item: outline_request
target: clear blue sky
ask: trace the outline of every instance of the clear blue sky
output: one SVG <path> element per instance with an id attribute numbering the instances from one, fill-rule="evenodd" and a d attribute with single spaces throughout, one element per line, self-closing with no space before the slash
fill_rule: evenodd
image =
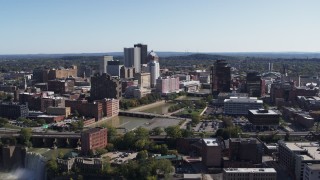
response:
<path id="1" fill-rule="evenodd" d="M 123 51 L 123 47 L 130 47 L 139 42 L 148 44 L 148 48 L 157 51 L 220 52 L 243 52 L 300 51 L 309 52 L 320 51 L 320 0 L 314 0 L 175 0 L 53 0 L 49 1 L 39 0 L 0 0 L 0 54 L 66 53 L 115 52 Z"/>

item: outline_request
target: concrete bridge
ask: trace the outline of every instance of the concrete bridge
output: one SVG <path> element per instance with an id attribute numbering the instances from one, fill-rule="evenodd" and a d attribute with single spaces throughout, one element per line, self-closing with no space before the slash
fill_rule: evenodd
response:
<path id="1" fill-rule="evenodd" d="M 78 147 L 81 143 L 81 134 L 79 133 L 74 133 L 54 132 L 46 132 L 48 133 L 42 132 L 33 132 L 31 138 L 32 145 L 35 147 L 50 147 L 48 148 L 55 147 L 66 147 L 73 148 Z M 4 131 L 0 131 L 0 138 L 9 138 L 14 137 L 18 139 L 20 138 L 20 133 L 17 131 L 13 131 L 8 130 Z"/>
<path id="2" fill-rule="evenodd" d="M 161 118 L 167 118 L 182 119 L 177 117 L 176 117 L 168 115 L 169 114 L 158 114 L 143 112 L 136 112 L 124 111 L 120 111 L 119 114 L 121 116 L 137 117 L 142 118 L 147 118 L 151 119 L 156 117 Z"/>
<path id="3" fill-rule="evenodd" d="M 170 115 L 173 113 L 163 114 L 164 115 L 151 113 L 141 112 L 134 112 L 124 111 L 120 111 L 119 114 L 119 116 L 126 116 L 133 117 L 146 118 L 150 119 L 157 118 L 165 118 L 181 120 L 186 120 L 186 118 L 177 117 L 173 116 Z"/>

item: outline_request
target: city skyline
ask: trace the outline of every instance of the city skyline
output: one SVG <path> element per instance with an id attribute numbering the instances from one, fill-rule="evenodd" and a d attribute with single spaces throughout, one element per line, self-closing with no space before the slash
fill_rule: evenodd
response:
<path id="1" fill-rule="evenodd" d="M 319 52 L 317 45 L 320 39 L 320 24 L 316 22 L 320 14 L 317 8 L 320 2 L 313 0 L 305 2 L 293 0 L 259 2 L 248 0 L 235 2 L 217 1 L 184 1 L 180 0 L 174 1 L 119 1 L 96 1 L 92 3 L 85 1 L 61 1 L 45 2 L 34 0 L 26 2 L 13 0 L 0 2 L 0 22 L 2 26 L 0 33 L 0 54 L 40 54 L 87 53 L 122 52 L 124 47 L 129 47 L 137 43 L 147 44 L 150 48 L 159 51 L 186 52 Z"/>

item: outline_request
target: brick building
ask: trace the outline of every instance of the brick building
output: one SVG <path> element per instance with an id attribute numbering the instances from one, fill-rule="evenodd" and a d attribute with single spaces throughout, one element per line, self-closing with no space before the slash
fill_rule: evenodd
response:
<path id="1" fill-rule="evenodd" d="M 59 80 L 55 79 L 57 80 L 49 80 L 48 83 L 48 89 L 49 91 L 53 91 L 58 94 L 69 93 L 74 91 L 74 81 L 72 80 Z"/>
<path id="2" fill-rule="evenodd" d="M 102 75 L 98 74 L 95 74 L 95 76 L 92 76 L 91 79 L 91 85 L 90 96 L 92 100 L 100 100 L 105 98 L 109 98 L 120 99 L 122 95 L 121 84 L 119 80 L 110 76 L 109 74 L 103 73 Z"/>
<path id="3" fill-rule="evenodd" d="M 205 166 L 212 167 L 220 167 L 222 163 L 222 147 L 220 143 L 217 139 L 211 138 L 204 138 L 206 139 L 202 139 L 202 161 Z"/>
<path id="4" fill-rule="evenodd" d="M 228 162 L 224 164 L 224 167 L 236 167 L 232 165 L 237 164 L 237 167 L 241 166 L 242 167 L 243 167 L 247 166 L 252 167 L 255 165 L 261 164 L 262 162 L 263 149 L 263 145 L 258 139 L 254 138 L 230 138 L 229 141 L 229 151 Z M 237 163 L 232 163 L 232 162 L 236 162 Z"/>
<path id="5" fill-rule="evenodd" d="M 53 107 L 64 106 L 64 99 L 60 97 L 54 97 L 49 95 L 45 93 L 20 93 L 19 96 L 19 103 L 22 104 L 28 104 L 28 108 L 31 110 L 46 112 L 47 108 L 51 106 Z"/>
<path id="6" fill-rule="evenodd" d="M 69 77 L 77 77 L 77 66 L 72 66 L 71 68 L 63 69 L 65 68 L 57 69 L 53 69 L 49 70 L 48 75 L 48 80 L 61 79 L 65 79 Z"/>
<path id="7" fill-rule="evenodd" d="M 82 132 L 81 135 L 81 151 L 84 155 L 85 154 L 89 153 L 89 151 L 94 151 L 99 148 L 105 148 L 107 144 L 107 129 L 105 128 L 93 128 Z"/>
<path id="8" fill-rule="evenodd" d="M 94 117 L 96 121 L 100 120 L 103 116 L 103 106 L 101 102 L 88 103 L 88 101 L 84 100 L 66 100 L 65 103 L 65 107 L 70 107 L 72 113 L 78 112 L 79 114 L 79 115 L 87 117 Z"/>
<path id="9" fill-rule="evenodd" d="M 62 115 L 66 117 L 68 117 L 71 113 L 71 108 L 69 107 L 48 107 L 46 111 L 48 113 L 46 114 L 55 115 Z"/>
<path id="10" fill-rule="evenodd" d="M 273 83 L 271 86 L 270 92 L 271 102 L 277 105 L 281 105 L 281 101 L 282 102 L 286 104 L 295 104 L 297 100 L 297 96 L 317 96 L 318 92 L 319 94 L 319 90 L 318 88 L 308 87 L 296 87 L 294 86 L 294 82 L 285 82 L 283 83 L 279 82 L 275 82 L 277 83 Z"/>
<path id="11" fill-rule="evenodd" d="M 109 117 L 117 116 L 119 113 L 119 100 L 117 99 L 105 99 L 101 100 L 97 100 L 96 102 L 98 102 L 102 104 L 103 112 L 104 116 Z"/>

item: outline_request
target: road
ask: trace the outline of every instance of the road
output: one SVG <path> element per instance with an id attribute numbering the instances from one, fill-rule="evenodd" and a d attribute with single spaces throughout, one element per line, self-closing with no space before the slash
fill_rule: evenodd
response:
<path id="1" fill-rule="evenodd" d="M 257 135 L 269 135 L 275 132 L 258 132 L 260 133 L 252 132 L 242 132 L 244 133 L 240 133 L 243 134 L 252 136 Z M 302 131 L 298 132 L 291 132 L 289 133 L 291 137 L 292 136 L 304 136 L 308 135 L 310 131 L 305 131 L 301 132 Z M 275 134 L 278 135 L 282 136 L 286 135 L 286 132 L 279 132 Z"/>

